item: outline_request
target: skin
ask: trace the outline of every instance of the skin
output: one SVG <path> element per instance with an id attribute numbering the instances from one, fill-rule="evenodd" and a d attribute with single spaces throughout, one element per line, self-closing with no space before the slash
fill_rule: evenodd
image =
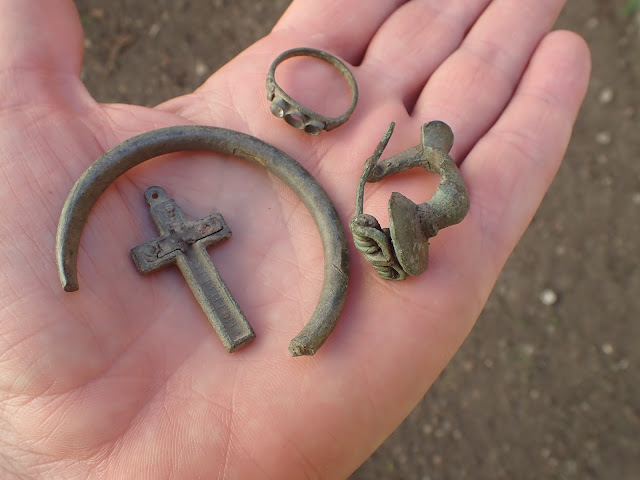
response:
<path id="1" fill-rule="evenodd" d="M 458 349 L 475 322 L 506 259 L 530 222 L 562 159 L 587 85 L 591 65 L 585 41 L 571 32 L 548 32 L 565 2 L 557 0 L 364 1 L 360 0 L 295 0 L 271 34 L 231 61 L 196 91 L 153 108 L 95 103 L 79 79 L 83 44 L 80 22 L 71 0 L 0 0 L 0 245 L 0 469 L 2 478 L 222 478 L 344 478 L 357 468 L 409 413 Z M 354 210 L 355 189 L 362 167 L 393 119 L 398 126 L 386 154 L 391 155 L 418 143 L 420 125 L 435 118 L 449 124 L 457 136 L 452 154 L 469 188 L 471 208 L 463 223 L 442 231 L 431 243 L 430 267 L 424 275 L 399 283 L 382 281 L 351 245 L 352 275 L 348 301 L 335 331 L 315 357 L 291 359 L 286 345 L 306 322 L 315 305 L 322 281 L 322 248 L 312 220 L 295 195 L 263 170 L 236 158 L 191 153 L 170 155 L 138 167 L 111 186 L 96 205 L 84 230 L 79 258 L 80 292 L 66 294 L 59 285 L 54 260 L 54 236 L 60 209 L 75 179 L 105 150 L 138 133 L 169 125 L 204 124 L 240 130 L 274 144 L 301 162 L 326 189 L 346 225 Z M 234 233 L 231 240 L 211 250 L 213 260 L 256 332 L 257 340 L 241 352 L 226 354 L 176 269 L 141 278 L 127 254 L 129 248 L 156 236 L 142 193 L 150 185 L 162 185 L 192 219 L 221 211 Z M 351 63 L 360 87 L 360 102 L 348 124 L 312 139 L 270 115 L 263 80 L 273 57 L 302 43 L 330 51 Z M 309 68 L 283 69 L 283 86 L 313 107 L 330 109 L 346 94 L 334 72 L 310 61 Z M 407 173 L 367 188 L 365 211 L 385 221 L 386 202 L 394 189 L 422 203 L 437 186 L 437 177 Z"/>

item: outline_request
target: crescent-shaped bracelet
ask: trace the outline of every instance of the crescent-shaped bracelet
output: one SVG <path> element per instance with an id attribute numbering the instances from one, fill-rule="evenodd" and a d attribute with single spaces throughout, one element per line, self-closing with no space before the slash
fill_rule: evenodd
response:
<path id="1" fill-rule="evenodd" d="M 319 301 L 309 321 L 299 334 L 290 343 L 289 350 L 292 356 L 312 355 L 321 347 L 333 329 L 339 317 L 346 298 L 349 272 L 349 259 L 345 233 L 333 204 L 321 186 L 299 163 L 277 148 L 250 135 L 221 128 L 202 126 L 175 126 L 144 133 L 127 140 L 105 153 L 88 168 L 72 188 L 62 210 L 57 231 L 55 252 L 60 280 L 65 291 L 78 291 L 77 260 L 81 234 L 90 212 L 100 196 L 117 178 L 135 166 L 160 155 L 189 150 L 207 150 L 244 158 L 263 167 L 287 184 L 300 198 L 311 214 L 319 231 L 324 250 L 324 279 Z M 217 225 L 219 221 L 212 217 L 210 224 Z M 152 190 L 155 196 L 162 190 Z M 170 203 L 167 208 L 175 208 Z"/>

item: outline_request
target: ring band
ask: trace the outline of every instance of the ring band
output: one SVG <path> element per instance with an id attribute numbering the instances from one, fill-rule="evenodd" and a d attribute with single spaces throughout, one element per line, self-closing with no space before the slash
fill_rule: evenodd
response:
<path id="1" fill-rule="evenodd" d="M 347 121 L 354 110 L 358 100 L 358 89 L 355 77 L 343 61 L 327 52 L 312 48 L 302 47 L 285 51 L 276 58 L 272 64 L 266 79 L 267 98 L 272 102 L 270 108 L 272 113 L 277 117 L 282 118 L 290 125 L 312 135 L 317 135 L 323 130 L 329 131 L 340 126 Z M 282 90 L 275 80 L 275 71 L 279 64 L 288 59 L 297 56 L 310 56 L 324 61 L 335 67 L 345 78 L 351 91 L 352 101 L 347 111 L 339 117 L 328 117 L 317 113 L 301 105 Z"/>

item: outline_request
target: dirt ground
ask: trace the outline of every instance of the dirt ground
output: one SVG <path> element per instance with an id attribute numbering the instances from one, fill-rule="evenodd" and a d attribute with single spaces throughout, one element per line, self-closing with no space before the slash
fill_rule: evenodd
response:
<path id="1" fill-rule="evenodd" d="M 595 479 L 640 480 L 640 288 L 640 133 L 640 16 L 621 12 L 627 0 L 570 0 L 557 26 L 580 32 L 592 46 L 594 65 L 592 83 L 563 166 L 527 233 L 508 262 L 475 329 L 447 369 L 411 415 L 353 476 L 353 480 L 386 479 Z M 268 32 L 290 2 L 286 0 L 158 0 L 149 3 L 131 0 L 76 0 L 86 31 L 84 81 L 98 100 L 152 105 L 192 89 L 246 46 Z"/>

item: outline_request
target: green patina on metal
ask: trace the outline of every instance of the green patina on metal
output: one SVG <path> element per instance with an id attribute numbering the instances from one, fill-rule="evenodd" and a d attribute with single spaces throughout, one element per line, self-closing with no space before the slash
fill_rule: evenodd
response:
<path id="1" fill-rule="evenodd" d="M 393 122 L 373 154 L 366 162 L 356 195 L 356 211 L 349 225 L 356 246 L 373 266 L 382 278 L 390 280 L 402 280 L 410 276 L 418 275 L 427 269 L 429 254 L 429 238 L 434 237 L 440 229 L 462 222 L 469 209 L 469 197 L 465 184 L 455 163 L 448 154 L 453 145 L 453 131 L 444 122 L 434 121 L 422 126 L 420 144 L 392 157 L 379 161 L 395 127 Z M 390 227 L 383 229 L 376 218 L 363 212 L 364 185 L 368 182 L 378 182 L 389 176 L 416 167 L 440 174 L 441 180 L 438 189 L 430 200 L 421 204 L 416 204 L 398 192 L 393 192 L 388 204 Z"/>
<path id="2" fill-rule="evenodd" d="M 267 75 L 266 83 L 267 97 L 271 102 L 270 109 L 274 116 L 282 118 L 290 125 L 312 135 L 318 135 L 324 130 L 329 131 L 338 127 L 347 121 L 357 105 L 359 93 L 355 77 L 344 62 L 337 57 L 321 50 L 310 48 L 302 47 L 285 51 L 274 60 Z M 275 71 L 278 65 L 284 61 L 297 56 L 310 56 L 324 61 L 335 67 L 344 77 L 348 84 L 352 95 L 352 101 L 346 112 L 339 117 L 326 117 L 302 105 L 286 93 L 278 84 L 275 79 Z"/>

